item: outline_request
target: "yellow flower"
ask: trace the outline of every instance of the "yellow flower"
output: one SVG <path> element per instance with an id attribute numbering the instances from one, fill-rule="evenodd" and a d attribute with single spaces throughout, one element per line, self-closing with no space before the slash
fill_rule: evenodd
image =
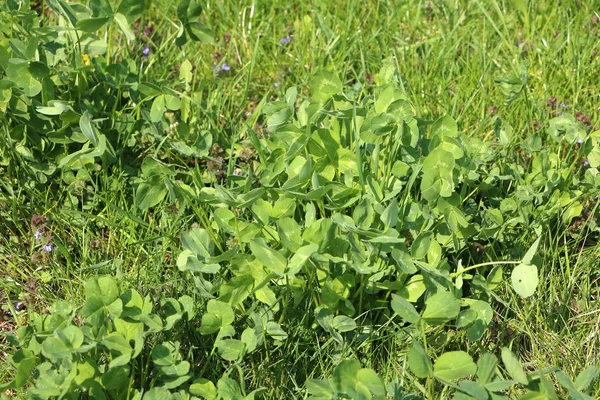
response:
<path id="1" fill-rule="evenodd" d="M 90 58 L 88 54 L 83 54 L 82 56 L 83 62 L 83 64 L 87 66 L 88 65 L 90 65 Z"/>

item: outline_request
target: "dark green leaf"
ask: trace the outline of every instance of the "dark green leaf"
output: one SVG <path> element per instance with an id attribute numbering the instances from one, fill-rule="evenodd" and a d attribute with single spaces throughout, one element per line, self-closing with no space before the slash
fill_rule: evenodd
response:
<path id="1" fill-rule="evenodd" d="M 117 9 L 117 13 L 121 13 L 126 17 L 128 22 L 131 24 L 145 11 L 147 4 L 147 0 L 121 0 Z"/>
<path id="2" fill-rule="evenodd" d="M 77 29 L 81 30 L 85 32 L 95 32 L 104 26 L 108 22 L 109 18 L 107 17 L 101 17 L 97 18 L 90 18 L 79 20 L 76 25 Z"/>

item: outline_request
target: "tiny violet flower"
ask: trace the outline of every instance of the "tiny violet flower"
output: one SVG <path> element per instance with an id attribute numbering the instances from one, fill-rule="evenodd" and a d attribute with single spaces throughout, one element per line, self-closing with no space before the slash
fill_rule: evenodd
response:
<path id="1" fill-rule="evenodd" d="M 44 251 L 49 252 L 53 251 L 56 247 L 55 245 L 51 244 L 47 244 L 42 247 L 42 248 Z"/>
<path id="2" fill-rule="evenodd" d="M 523 44 L 523 40 L 521 39 L 519 39 L 517 43 L 517 47 L 519 47 Z"/>
<path id="3" fill-rule="evenodd" d="M 577 144 L 582 144 L 583 142 L 584 141 L 580 138 L 577 139 Z"/>
<path id="4" fill-rule="evenodd" d="M 280 86 L 280 82 L 274 82 L 274 84 L 273 84 L 275 88 L 276 88 Z"/>
<path id="5" fill-rule="evenodd" d="M 589 164 L 588 160 L 584 160 L 583 162 L 583 166 L 589 166 Z"/>
<path id="6" fill-rule="evenodd" d="M 560 115 L 563 116 L 565 111 L 568 107 L 564 102 L 562 102 L 558 105 L 564 110 L 562 110 Z"/>
<path id="7" fill-rule="evenodd" d="M 219 66 L 216 65 L 212 68 L 215 70 L 215 74 L 219 74 L 221 71 L 225 71 L 226 72 L 230 71 L 230 67 L 227 63 L 223 63 L 223 64 Z"/>
<path id="8" fill-rule="evenodd" d="M 150 48 L 149 46 L 145 46 L 142 51 L 142 56 L 144 57 L 148 57 L 150 53 Z"/>
<path id="9" fill-rule="evenodd" d="M 280 42 L 281 45 L 285 45 L 290 43 L 291 41 L 291 37 L 292 36 L 288 35 L 287 36 L 281 39 Z"/>
<path id="10" fill-rule="evenodd" d="M 43 236 L 42 232 L 38 230 L 38 231 L 35 232 L 34 236 L 35 240 L 41 240 L 39 239 Z"/>

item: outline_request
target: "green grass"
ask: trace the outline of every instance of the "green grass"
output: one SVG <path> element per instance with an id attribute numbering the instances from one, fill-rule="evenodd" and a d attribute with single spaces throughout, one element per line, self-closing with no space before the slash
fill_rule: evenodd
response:
<path id="1" fill-rule="evenodd" d="M 362 2 L 358 1 L 292 2 L 284 7 L 276 1 L 212 4 L 204 8 L 202 19 L 216 34 L 216 44 L 189 43 L 180 50 L 174 43 L 177 0 L 154 1 L 140 19 L 138 31 L 153 26 L 155 34 L 146 40 L 152 51 L 148 59 L 139 58 L 143 42 L 128 43 L 113 25 L 109 32 L 109 52 L 112 62 L 131 59 L 139 64 L 138 79 L 168 86 L 179 79 L 179 67 L 187 59 L 195 68 L 187 94 L 191 99 L 189 126 L 195 133 L 207 129 L 224 151 L 211 156 L 225 158 L 219 169 L 232 171 L 249 165 L 240 160 L 240 151 L 251 146 L 252 134 L 268 135 L 262 114 L 266 101 L 284 99 L 286 88 L 297 87 L 300 99 L 307 98 L 312 74 L 323 68 L 337 73 L 346 88 L 356 85 L 359 94 L 372 94 L 383 60 L 391 56 L 401 77 L 401 84 L 418 117 L 429 121 L 448 114 L 456 120 L 460 131 L 488 142 L 495 139 L 494 123 L 514 129 L 511 147 L 498 155 L 498 166 L 508 169 L 522 163 L 525 172 L 532 168 L 528 155 L 517 153 L 520 144 L 538 136 L 550 154 L 556 154 L 560 165 L 578 172 L 582 164 L 548 136 L 549 120 L 566 110 L 585 123 L 588 131 L 599 130 L 600 96 L 596 83 L 600 64 L 600 26 L 597 1 L 531 2 L 521 11 L 509 1 Z M 60 298 L 78 306 L 84 303 L 84 281 L 101 273 L 115 276 L 126 287 L 134 287 L 144 295 L 176 297 L 196 291 L 190 275 L 177 269 L 176 260 L 181 250 L 181 234 L 195 227 L 217 227 L 213 208 L 200 202 L 184 207 L 163 202 L 146 212 L 132 204 L 133 178 L 145 155 L 152 155 L 170 164 L 187 167 L 187 177 L 211 186 L 219 179 L 206 172 L 207 162 L 191 165 L 186 158 L 170 150 L 156 134 L 144 133 L 135 136 L 129 164 L 103 169 L 92 180 L 63 181 L 57 174 L 44 184 L 36 183 L 25 166 L 25 157 L 9 146 L 10 128 L 6 123 L 0 129 L 0 299 L 4 308 L 0 328 L 7 333 L 27 323 L 30 312 L 42 312 Z M 520 355 L 529 370 L 556 365 L 571 377 L 600 359 L 600 282 L 597 234 L 588 230 L 592 218 L 598 216 L 598 201 L 583 191 L 579 199 L 589 199 L 590 218 L 570 234 L 560 222 L 549 222 L 540 247 L 540 283 L 534 296 L 524 300 L 513 292 L 509 276 L 495 292 L 494 319 L 480 343 L 468 341 L 464 332 L 440 328 L 427 332 L 436 352 L 461 349 L 478 356 L 484 349 L 497 354 L 507 345 Z M 312 315 L 294 315 L 286 319 L 289 338 L 279 346 L 249 356 L 244 366 L 231 374 L 250 389 L 266 387 L 265 398 L 304 398 L 306 380 L 327 378 L 343 357 L 357 356 L 365 367 L 374 368 L 384 381 L 399 380 L 406 392 L 428 390 L 408 371 L 406 355 L 411 343 L 407 333 L 393 322 L 366 338 L 337 346 L 322 330 L 314 329 Z M 506 242 L 484 243 L 483 252 L 464 252 L 471 263 L 514 259 L 533 242 L 532 232 L 506 227 Z M 43 252 L 31 224 L 33 216 L 42 214 L 58 248 L 50 253 Z M 497 78 L 527 74 L 525 92 L 510 104 Z M 180 326 L 173 336 L 190 337 L 186 357 L 199 357 L 194 348 L 213 345 L 190 326 Z M 120 133 L 119 116 L 138 106 L 124 101 L 125 109 L 116 106 L 102 116 Z M 223 361 L 204 371 L 206 378 L 216 381 L 228 367 Z M 8 299 L 27 305 L 17 319 L 8 317 Z M 64 90 L 69 99 L 81 103 L 74 87 Z M 0 364 L 11 346 L 0 340 Z M 231 71 L 216 74 L 213 66 L 227 63 Z M 439 384 L 435 398 L 446 398 L 450 393 Z M 10 371 L 0 367 L 0 382 L 10 379 Z M 291 43 L 283 45 L 279 41 L 290 34 Z M 218 240 L 224 244 L 230 237 L 221 233 Z M 600 396 L 598 382 L 592 395 Z M 212 361 L 199 358 L 198 365 Z"/>

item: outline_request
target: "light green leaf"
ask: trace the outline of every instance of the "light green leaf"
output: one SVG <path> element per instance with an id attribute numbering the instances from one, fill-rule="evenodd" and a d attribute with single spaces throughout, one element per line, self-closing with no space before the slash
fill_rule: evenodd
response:
<path id="1" fill-rule="evenodd" d="M 127 19 L 124 15 L 120 13 L 116 13 L 114 16 L 114 19 L 117 24 L 129 42 L 135 40 L 135 36 L 131 28 Z"/>
<path id="2" fill-rule="evenodd" d="M 454 297 L 452 293 L 446 291 L 438 293 L 429 298 L 425 302 L 426 306 L 424 311 L 422 317 L 429 325 L 440 325 L 448 321 L 457 317 L 460 311 L 460 301 Z"/>
<path id="3" fill-rule="evenodd" d="M 311 78 L 310 88 L 312 96 L 315 100 L 322 102 L 326 101 L 334 95 L 342 92 L 342 83 L 334 72 L 324 71 L 319 71 Z"/>
<path id="4" fill-rule="evenodd" d="M 165 96 L 165 104 L 166 108 L 170 110 L 175 111 L 179 110 L 181 107 L 181 98 L 177 96 L 168 94 L 166 95 Z"/>
<path id="5" fill-rule="evenodd" d="M 31 75 L 23 75 L 23 76 L 20 82 L 20 86 L 23 90 L 24 94 L 28 97 L 32 97 L 36 96 L 41 92 L 42 88 L 42 84 Z"/>
<path id="6" fill-rule="evenodd" d="M 274 339 L 277 340 L 281 341 L 286 339 L 288 335 L 281 327 L 278 323 L 272 321 L 267 323 L 266 328 L 266 333 Z"/>
<path id="7" fill-rule="evenodd" d="M 41 348 L 41 352 L 43 356 L 54 362 L 58 362 L 65 358 L 70 357 L 71 351 L 70 347 L 65 343 L 57 337 L 52 336 L 45 339 L 42 343 Z"/>
<path id="8" fill-rule="evenodd" d="M 363 385 L 367 387 L 372 394 L 377 398 L 386 398 L 386 393 L 385 388 L 381 380 L 377 374 L 373 369 L 367 368 L 361 368 L 356 375 L 356 379 L 358 383 Z"/>
<path id="9" fill-rule="evenodd" d="M 477 367 L 470 355 L 463 351 L 451 351 L 443 354 L 436 360 L 433 371 L 435 376 L 450 381 L 467 377 L 475 374 L 477 370 Z"/>
<path id="10" fill-rule="evenodd" d="M 539 280 L 537 268 L 535 265 L 529 265 L 521 263 L 514 268 L 511 275 L 512 285 L 516 293 L 525 298 L 532 296 L 535 293 Z"/>
<path id="11" fill-rule="evenodd" d="M 436 135 L 452 137 L 456 137 L 457 135 L 458 129 L 456 121 L 450 116 L 445 116 L 435 121 L 431 127 L 431 135 Z"/>
<path id="12" fill-rule="evenodd" d="M 91 33 L 87 33 L 83 35 L 82 34 L 80 42 L 82 49 L 83 53 L 88 55 L 91 58 L 95 56 L 100 56 L 106 54 L 108 47 L 107 42 L 96 35 Z"/>
<path id="13" fill-rule="evenodd" d="M 165 101 L 165 95 L 161 94 L 156 97 L 153 102 L 151 107 L 150 114 L 150 120 L 155 123 L 160 122 L 166 110 Z"/>
<path id="14" fill-rule="evenodd" d="M 297 251 L 301 247 L 302 243 L 301 232 L 300 227 L 296 221 L 292 218 L 283 218 L 276 221 L 277 229 L 281 242 L 286 249 L 293 252 Z"/>
<path id="15" fill-rule="evenodd" d="M 91 120 L 91 114 L 86 110 L 80 118 L 79 123 L 80 128 L 82 132 L 88 139 L 92 145 L 97 146 L 98 144 L 98 136 L 94 127 Z"/>
<path id="16" fill-rule="evenodd" d="M 501 265 L 497 265 L 491 270 L 486 279 L 486 281 L 488 289 L 492 290 L 494 289 L 503 282 L 503 268 Z"/>
<path id="17" fill-rule="evenodd" d="M 398 220 L 398 204 L 395 198 L 390 201 L 390 204 L 386 208 L 382 214 L 380 218 L 383 223 L 387 227 L 395 228 Z"/>
<path id="18" fill-rule="evenodd" d="M 395 294 L 392 294 L 391 306 L 395 313 L 397 313 L 401 318 L 410 323 L 416 323 L 420 320 L 420 316 L 413 305 L 405 299 Z"/>
<path id="19" fill-rule="evenodd" d="M 468 380 L 464 380 L 460 382 L 459 381 L 459 385 L 461 392 L 471 396 L 470 398 L 479 399 L 489 399 L 489 394 L 484 386 L 478 383 L 479 382 L 475 382 Z M 454 398 L 458 400 L 458 396 Z"/>
<path id="20" fill-rule="evenodd" d="M 279 252 L 267 246 L 263 239 L 252 239 L 250 242 L 250 248 L 252 253 L 263 265 L 265 267 L 272 272 L 280 276 L 284 275 L 287 263 L 286 258 Z"/>
<path id="21" fill-rule="evenodd" d="M 235 339 L 226 339 L 222 340 L 219 340 L 216 345 L 218 350 L 219 355 L 224 359 L 228 361 L 234 361 L 238 359 L 242 353 L 244 349 L 244 344 L 242 341 Z"/>
<path id="22" fill-rule="evenodd" d="M 191 230 L 182 234 L 182 246 L 183 248 L 203 257 L 207 258 L 211 256 L 213 248 L 211 238 L 209 232 L 204 229 L 200 228 L 195 228 Z"/>
<path id="23" fill-rule="evenodd" d="M 291 110 L 287 106 L 284 102 L 280 102 L 280 109 L 269 116 L 267 120 L 267 128 L 271 133 L 276 131 L 287 123 L 292 114 Z"/>
<path id="24" fill-rule="evenodd" d="M 217 390 L 215 386 L 212 382 L 207 379 L 203 378 L 198 378 L 192 382 L 189 388 L 190 394 L 196 396 L 200 396 L 207 400 L 214 400 L 217 396 Z"/>
<path id="25" fill-rule="evenodd" d="M 403 244 L 401 248 L 397 247 L 394 248 L 391 253 L 392 257 L 396 262 L 401 271 L 409 275 L 413 275 L 417 272 L 417 268 L 414 263 L 410 255 L 407 251 L 405 246 Z"/>
<path id="26" fill-rule="evenodd" d="M 297 250 L 289 261 L 285 271 L 286 275 L 292 277 L 298 273 L 311 256 L 317 252 L 319 248 L 318 244 L 311 243 L 311 244 L 301 247 Z"/>
<path id="27" fill-rule="evenodd" d="M 233 310 L 229 304 L 212 298 L 207 304 L 207 312 L 202 317 L 200 332 L 202 334 L 210 334 L 218 331 L 222 327 L 229 325 L 234 321 L 235 315 Z"/>
<path id="28" fill-rule="evenodd" d="M 339 316 L 334 317 L 332 323 L 333 328 L 342 333 L 354 330 L 358 327 L 355 321 L 351 318 L 346 316 L 341 315 L 337 315 Z"/>
<path id="29" fill-rule="evenodd" d="M 371 119 L 370 129 L 373 134 L 378 137 L 384 135 L 393 131 L 397 126 L 396 118 L 390 114 L 385 113 L 376 116 Z"/>
<path id="30" fill-rule="evenodd" d="M 215 34 L 208 26 L 199 22 L 193 21 L 185 24 L 186 31 L 189 36 L 193 41 L 197 41 L 203 43 L 214 43 L 214 38 Z"/>
<path id="31" fill-rule="evenodd" d="M 422 379 L 431 376 L 433 370 L 430 358 L 420 344 L 416 342 L 413 342 L 413 345 L 409 351 L 408 356 L 408 365 L 411 370 L 417 377 Z"/>
<path id="32" fill-rule="evenodd" d="M 523 258 L 522 261 L 523 264 L 531 264 L 531 262 L 536 253 L 540 243 L 541 237 L 538 237 L 536 240 L 530 247 Z"/>
<path id="33" fill-rule="evenodd" d="M 600 373 L 600 368 L 596 366 L 590 366 L 578 375 L 575 380 L 575 385 L 577 390 L 584 391 L 599 377 Z"/>
<path id="34" fill-rule="evenodd" d="M 97 298 L 101 300 L 104 305 L 108 305 L 115 301 L 119 297 L 119 292 L 116 281 L 113 277 L 109 276 L 102 276 L 90 279 L 86 283 L 85 288 L 85 292 L 86 298 Z"/>
<path id="35" fill-rule="evenodd" d="M 142 210 L 146 210 L 151 207 L 153 207 L 162 201 L 165 197 L 168 192 L 167 188 L 161 181 L 157 180 L 153 180 L 149 182 L 144 182 L 140 183 L 136 191 L 135 198 L 135 204 Z"/>
<path id="36" fill-rule="evenodd" d="M 252 276 L 248 274 L 243 274 L 245 275 L 236 276 L 230 279 L 221 286 L 220 295 L 221 300 L 228 303 L 232 306 L 236 306 L 245 300 L 252 290 L 254 284 L 254 280 Z M 265 286 L 255 292 L 256 297 L 259 301 L 263 300 L 262 294 L 269 296 L 265 293 L 269 288 Z M 275 301 L 273 301 L 268 304 L 272 306 Z"/>
<path id="37" fill-rule="evenodd" d="M 178 257 L 176 263 L 177 266 L 180 271 L 188 271 L 206 273 L 215 274 L 220 270 L 221 266 L 217 263 L 206 263 L 202 261 L 203 257 L 189 250 L 184 250 Z"/>
<path id="38" fill-rule="evenodd" d="M 114 332 L 104 337 L 102 341 L 102 345 L 110 350 L 113 358 L 109 364 L 110 368 L 116 367 L 123 366 L 127 365 L 131 359 L 132 352 L 133 350 L 130 345 L 128 340 L 121 334 L 117 332 Z"/>
<path id="39" fill-rule="evenodd" d="M 308 393 L 309 393 L 317 398 L 334 398 L 334 390 L 331 385 L 328 381 L 319 380 L 315 379 L 311 379 L 307 382 L 306 386 Z"/>
<path id="40" fill-rule="evenodd" d="M 493 381 L 496 374 L 496 369 L 498 360 L 493 354 L 489 353 L 485 353 L 479 357 L 477 364 L 477 381 L 482 384 L 486 384 Z"/>
<path id="41" fill-rule="evenodd" d="M 423 162 L 422 169 L 425 174 L 432 173 L 440 177 L 443 173 L 451 172 L 454 168 L 455 162 L 453 155 L 449 152 L 439 148 L 437 148 L 430 152 Z"/>
<path id="42" fill-rule="evenodd" d="M 241 339 L 244 344 L 245 344 L 247 352 L 251 352 L 255 350 L 258 344 L 258 339 L 255 330 L 252 328 L 247 328 L 242 332 Z"/>
<path id="43" fill-rule="evenodd" d="M 434 237 L 433 232 L 429 231 L 421 232 L 414 241 L 411 246 L 411 254 L 414 259 L 420 260 L 426 257 L 428 251 L 432 241 Z"/>
<path id="44" fill-rule="evenodd" d="M 521 363 L 517 356 L 512 353 L 507 347 L 502 348 L 501 357 L 504 365 L 507 371 L 512 378 L 516 381 L 524 385 L 527 385 L 529 381 L 524 371 Z"/>
<path id="45" fill-rule="evenodd" d="M 84 340 L 84 336 L 80 328 L 74 325 L 70 325 L 62 330 L 56 331 L 56 335 L 72 349 L 76 349 L 82 346 Z"/>
<path id="46" fill-rule="evenodd" d="M 145 392 L 142 398 L 142 400 L 172 400 L 173 396 L 169 390 L 163 387 L 155 387 Z"/>

